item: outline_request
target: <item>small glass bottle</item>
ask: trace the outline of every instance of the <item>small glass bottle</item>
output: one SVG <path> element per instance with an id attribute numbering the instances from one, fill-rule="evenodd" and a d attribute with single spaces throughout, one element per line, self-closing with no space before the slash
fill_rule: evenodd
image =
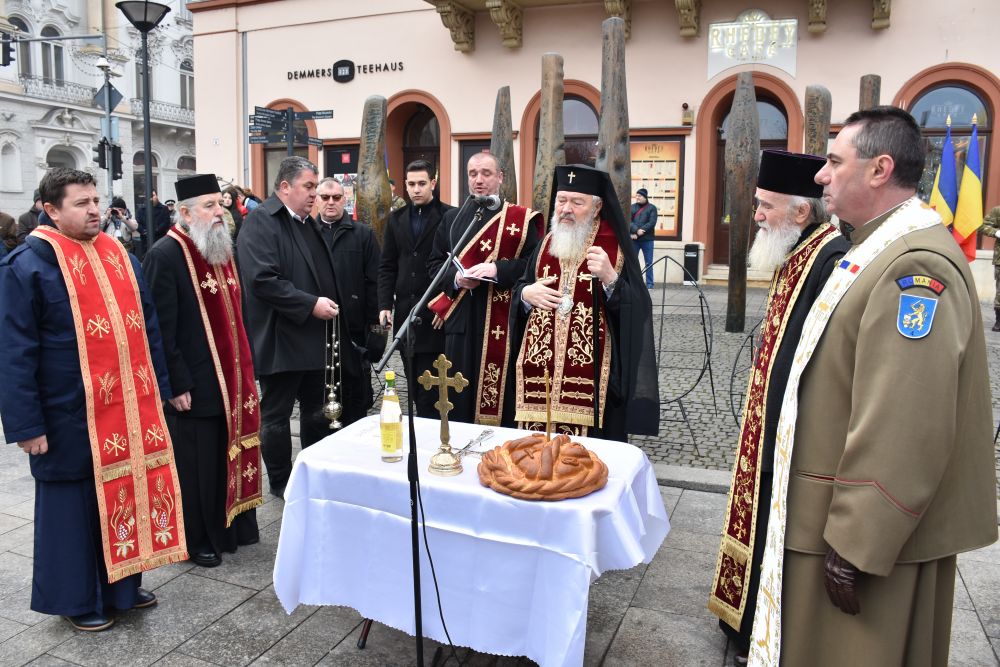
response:
<path id="1" fill-rule="evenodd" d="M 380 413 L 381 435 L 381 457 L 383 462 L 397 462 L 402 460 L 402 415 L 398 397 L 395 388 L 395 373 L 390 370 L 385 373 L 386 386 Z"/>

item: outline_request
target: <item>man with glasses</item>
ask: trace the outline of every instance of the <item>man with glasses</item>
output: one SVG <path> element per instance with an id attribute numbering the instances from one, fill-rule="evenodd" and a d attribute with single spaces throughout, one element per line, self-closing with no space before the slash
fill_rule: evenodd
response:
<path id="1" fill-rule="evenodd" d="M 342 378 L 338 398 L 344 408 L 340 420 L 345 426 L 365 416 L 374 401 L 370 378 L 370 363 L 380 357 L 385 345 L 385 339 L 378 325 L 377 290 L 377 274 L 379 262 L 379 247 L 370 225 L 353 221 L 345 212 L 346 197 L 343 186 L 331 176 L 320 181 L 316 193 L 320 201 L 318 218 L 320 231 L 330 254 L 335 276 L 336 301 L 342 306 L 339 322 L 340 355 Z"/>

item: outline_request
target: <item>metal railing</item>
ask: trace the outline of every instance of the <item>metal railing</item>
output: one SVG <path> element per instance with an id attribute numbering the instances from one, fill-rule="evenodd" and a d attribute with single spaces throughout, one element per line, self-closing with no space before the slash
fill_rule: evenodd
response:
<path id="1" fill-rule="evenodd" d="M 25 74 L 19 74 L 20 84 L 24 87 L 26 96 L 66 103 L 90 106 L 97 91 L 96 88 L 68 81 L 59 81 L 52 78 Z"/>
<path id="2" fill-rule="evenodd" d="M 184 124 L 194 126 L 194 110 L 183 107 L 178 105 L 156 100 L 150 100 L 150 117 L 153 119 Z M 139 98 L 130 98 L 131 112 L 140 118 L 143 114 L 143 101 Z"/>

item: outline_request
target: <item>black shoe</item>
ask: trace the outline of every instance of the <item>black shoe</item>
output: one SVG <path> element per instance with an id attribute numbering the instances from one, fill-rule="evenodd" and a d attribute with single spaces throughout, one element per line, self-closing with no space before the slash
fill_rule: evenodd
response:
<path id="1" fill-rule="evenodd" d="M 94 612 L 76 616 L 65 616 L 66 620 L 77 630 L 88 632 L 99 632 L 107 629 L 114 625 L 116 619 Z"/>
<path id="2" fill-rule="evenodd" d="M 748 663 L 748 651 L 739 651 L 733 655 L 733 665 L 736 667 L 745 667 Z"/>
<path id="3" fill-rule="evenodd" d="M 139 609 L 149 608 L 156 605 L 158 601 L 155 594 L 141 587 L 137 589 L 136 601 L 132 608 Z"/>
<path id="4" fill-rule="evenodd" d="M 206 568 L 212 568 L 221 565 L 222 561 L 221 557 L 213 551 L 209 551 L 197 552 L 190 555 L 190 560 L 197 565 Z"/>

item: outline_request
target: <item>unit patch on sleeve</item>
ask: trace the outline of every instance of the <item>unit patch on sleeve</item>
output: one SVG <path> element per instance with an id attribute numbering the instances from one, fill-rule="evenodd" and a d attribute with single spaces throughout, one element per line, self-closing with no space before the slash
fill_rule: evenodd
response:
<path id="1" fill-rule="evenodd" d="M 929 289 L 939 295 L 946 289 L 946 285 L 939 280 L 926 275 L 912 275 L 905 276 L 896 280 L 898 286 L 902 291 L 917 287 L 923 287 Z"/>
<path id="2" fill-rule="evenodd" d="M 931 297 L 923 297 L 901 294 L 897 319 L 897 331 L 906 338 L 917 339 L 925 337 L 930 333 L 938 300 Z"/>

